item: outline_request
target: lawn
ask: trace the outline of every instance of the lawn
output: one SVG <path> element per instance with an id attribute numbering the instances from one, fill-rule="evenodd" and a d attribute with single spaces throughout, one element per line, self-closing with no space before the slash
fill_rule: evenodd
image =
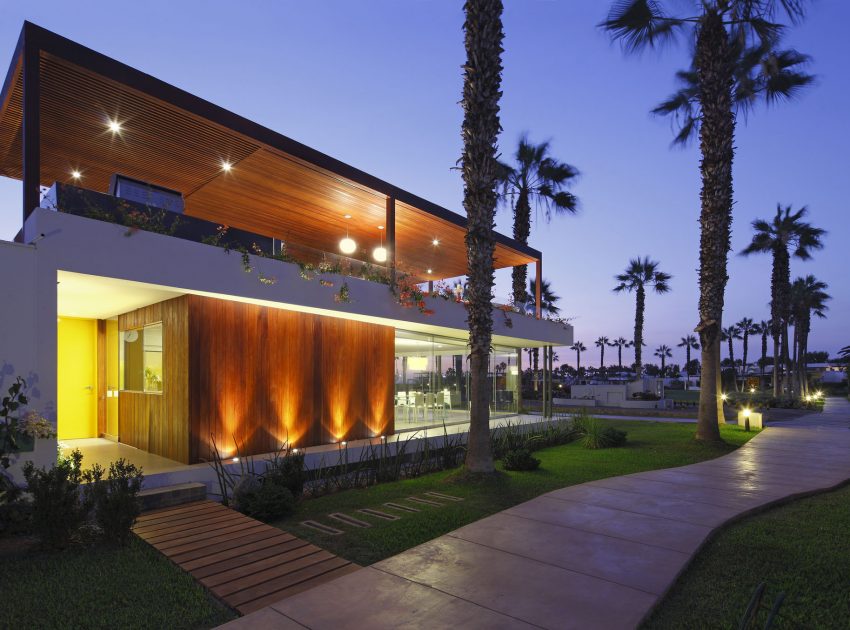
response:
<path id="1" fill-rule="evenodd" d="M 275 524 L 281 528 L 361 565 L 368 565 L 422 543 L 476 520 L 558 488 L 602 478 L 655 469 L 686 465 L 713 458 L 730 452 L 754 436 L 733 425 L 724 425 L 721 431 L 726 444 L 711 447 L 693 440 L 695 424 L 612 420 L 600 421 L 628 432 L 628 444 L 620 449 L 586 450 L 578 442 L 546 449 L 534 453 L 542 462 L 539 470 L 531 472 L 500 472 L 493 480 L 472 482 L 455 471 L 446 471 L 411 479 L 342 492 L 304 501 L 294 515 Z M 399 521 L 386 522 L 355 512 L 362 507 L 391 512 L 383 503 L 404 499 L 427 491 L 434 491 L 461 497 L 464 501 L 442 507 L 421 506 L 420 513 L 405 514 Z M 301 520 L 314 519 L 336 526 L 326 515 L 332 512 L 343 512 L 372 523 L 372 528 L 364 529 L 342 526 L 346 533 L 336 536 L 324 534 L 300 525 Z"/>
<path id="2" fill-rule="evenodd" d="M 211 628 L 237 616 L 213 598 L 189 576 L 145 543 L 134 538 L 127 548 L 102 547 L 98 548 L 74 547 L 61 552 L 35 552 L 13 551 L 0 554 L 0 564 L 3 572 L 0 578 L 0 628 Z"/>
<path id="3" fill-rule="evenodd" d="M 780 612 L 783 617 L 774 628 L 847 628 L 850 616 L 850 486 L 832 492 L 800 500 L 747 519 L 724 530 L 702 550 L 643 628 L 649 629 L 678 628 L 737 628 L 753 590 L 761 581 L 767 584 L 764 601 L 769 607 L 781 591 L 787 595 Z M 764 612 L 755 627 L 762 627 L 766 618 Z"/>

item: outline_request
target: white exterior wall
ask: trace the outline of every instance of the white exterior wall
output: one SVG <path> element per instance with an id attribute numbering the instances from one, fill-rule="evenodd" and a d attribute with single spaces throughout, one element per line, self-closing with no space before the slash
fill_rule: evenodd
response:
<path id="1" fill-rule="evenodd" d="M 430 317 L 398 304 L 385 285 L 345 276 L 322 276 L 334 282 L 334 288 L 322 286 L 317 279 L 303 281 L 296 265 L 273 260 L 252 257 L 253 273 L 243 271 L 239 253 L 225 254 L 221 248 L 143 231 L 126 236 L 127 227 L 40 208 L 29 217 L 24 228 L 25 245 L 0 241 L 0 283 L 4 304 L 0 334 L 0 356 L 7 384 L 19 373 L 34 384 L 32 407 L 56 423 L 57 369 L 57 275 L 60 270 L 173 288 L 183 292 L 247 301 L 330 316 L 354 318 L 430 334 L 466 338 L 466 307 L 450 301 L 427 299 L 428 307 L 436 311 Z M 573 342 L 573 327 L 549 322 L 494 310 L 494 343 L 520 347 L 547 345 L 568 346 Z M 44 465 L 55 459 L 57 441 L 41 439 L 35 452 L 23 456 Z M 333 297 L 344 281 L 349 285 L 352 303 L 338 305 Z M 259 282 L 257 271 L 277 279 L 273 286 Z"/>
<path id="2" fill-rule="evenodd" d="M 28 386 L 29 409 L 36 410 L 55 424 L 56 418 L 56 380 L 55 357 L 51 365 L 40 360 L 40 354 L 45 342 L 39 328 L 40 321 L 39 304 L 37 297 L 37 253 L 34 246 L 0 241 L 0 357 L 0 396 L 4 396 L 18 375 L 26 379 Z M 22 453 L 12 458 L 13 464 L 9 471 L 16 479 L 20 478 L 20 467 L 24 461 L 32 460 L 38 465 L 49 465 L 56 458 L 56 440 L 37 440 L 35 451 Z M 55 307 L 49 318 L 48 337 L 52 334 L 55 347 L 56 321 Z"/>

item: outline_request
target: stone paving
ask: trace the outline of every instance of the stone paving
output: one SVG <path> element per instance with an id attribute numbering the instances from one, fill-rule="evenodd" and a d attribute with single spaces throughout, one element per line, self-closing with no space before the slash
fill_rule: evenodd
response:
<path id="1" fill-rule="evenodd" d="M 820 425 L 769 427 L 746 445 L 721 458 L 679 468 L 658 470 L 590 482 L 557 490 L 471 524 L 405 552 L 231 622 L 230 627 L 297 628 L 602 628 L 607 629 L 634 628 L 653 609 L 713 531 L 728 521 L 790 498 L 834 487 L 850 479 L 850 431 L 838 427 L 850 425 L 850 405 L 828 406 Z"/>

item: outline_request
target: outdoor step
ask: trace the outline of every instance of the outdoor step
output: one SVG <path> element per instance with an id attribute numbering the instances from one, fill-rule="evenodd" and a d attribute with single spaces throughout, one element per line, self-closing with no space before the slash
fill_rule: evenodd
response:
<path id="1" fill-rule="evenodd" d="M 170 486 L 142 490 L 138 495 L 140 500 L 143 512 L 205 500 L 207 491 L 205 484 L 199 483 L 183 483 Z"/>

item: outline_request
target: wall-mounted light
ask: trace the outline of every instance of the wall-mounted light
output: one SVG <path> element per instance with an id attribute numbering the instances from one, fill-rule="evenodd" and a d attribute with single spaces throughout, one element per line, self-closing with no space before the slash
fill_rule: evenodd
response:
<path id="1" fill-rule="evenodd" d="M 349 236 L 347 224 L 346 225 L 346 236 L 341 240 L 339 244 L 339 248 L 342 253 L 347 255 L 351 254 L 355 252 L 357 248 L 356 242 Z M 346 221 L 351 218 L 351 214 L 347 214 L 343 216 Z"/>
<path id="2" fill-rule="evenodd" d="M 375 248 L 373 251 L 373 257 L 375 261 L 381 263 L 386 262 L 388 256 L 387 250 L 383 245 L 383 234 L 384 226 L 380 225 L 378 228 L 380 232 L 380 246 Z"/>

